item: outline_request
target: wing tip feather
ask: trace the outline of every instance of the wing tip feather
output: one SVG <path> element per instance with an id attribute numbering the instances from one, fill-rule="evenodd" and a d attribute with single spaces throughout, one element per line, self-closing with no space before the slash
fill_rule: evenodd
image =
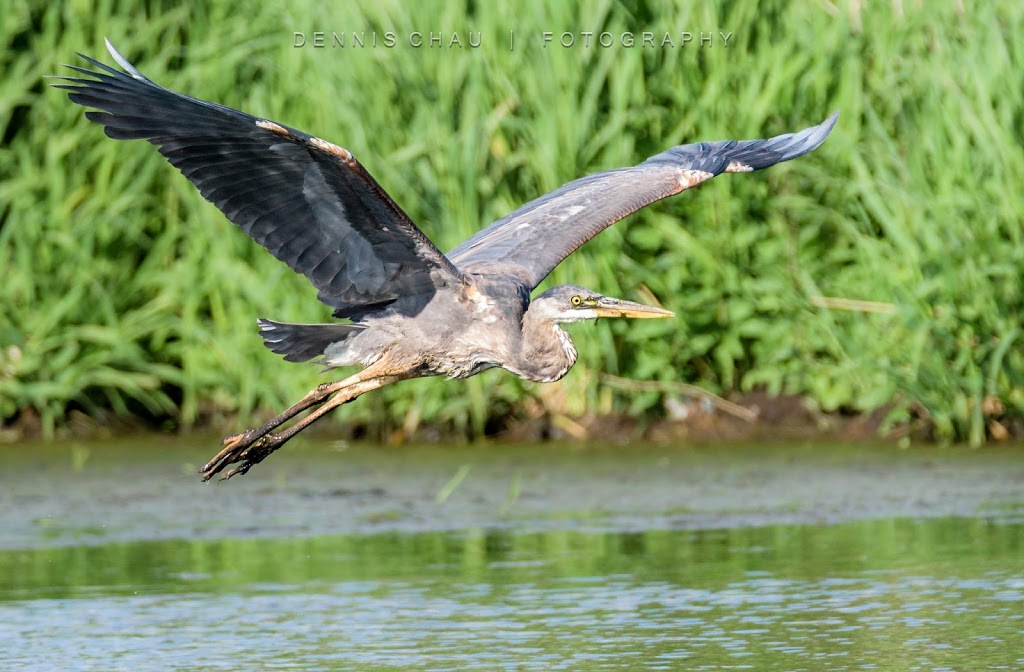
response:
<path id="1" fill-rule="evenodd" d="M 112 57 L 132 78 L 147 82 L 151 81 L 140 72 L 118 51 L 107 37 L 104 37 L 105 46 Z"/>

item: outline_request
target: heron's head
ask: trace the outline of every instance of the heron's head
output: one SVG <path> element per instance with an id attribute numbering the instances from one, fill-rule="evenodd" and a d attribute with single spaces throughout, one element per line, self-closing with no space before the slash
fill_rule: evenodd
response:
<path id="1" fill-rule="evenodd" d="M 650 318 L 663 318 L 675 316 L 673 312 L 661 308 L 609 297 L 575 285 L 558 285 L 544 292 L 531 301 L 529 311 L 536 317 L 556 323 L 561 324 L 606 317 Z"/>

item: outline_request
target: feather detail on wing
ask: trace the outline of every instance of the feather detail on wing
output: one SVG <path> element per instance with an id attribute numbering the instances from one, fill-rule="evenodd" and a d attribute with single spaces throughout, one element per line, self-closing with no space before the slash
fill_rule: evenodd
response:
<path id="1" fill-rule="evenodd" d="M 502 275 L 515 278 L 532 290 L 566 257 L 599 232 L 626 216 L 652 203 L 698 185 L 724 172 L 749 172 L 802 156 L 819 146 L 830 133 L 838 117 L 837 112 L 821 124 L 799 132 L 761 140 L 706 142 L 677 146 L 657 155 L 634 167 L 605 171 L 577 179 L 523 206 L 479 232 L 446 255 L 463 273 Z"/>
<path id="2" fill-rule="evenodd" d="M 437 289 L 461 280 L 461 274 L 416 226 L 348 150 L 292 128 L 165 89 L 148 80 L 107 42 L 107 48 L 126 74 L 83 55 L 98 71 L 72 66 L 67 67 L 92 78 L 64 77 L 71 101 L 102 111 L 86 113 L 89 119 L 101 124 L 112 139 L 147 139 L 238 227 L 295 271 L 306 276 L 318 290 L 318 297 L 342 318 L 383 307 L 403 296 L 431 296 Z"/>

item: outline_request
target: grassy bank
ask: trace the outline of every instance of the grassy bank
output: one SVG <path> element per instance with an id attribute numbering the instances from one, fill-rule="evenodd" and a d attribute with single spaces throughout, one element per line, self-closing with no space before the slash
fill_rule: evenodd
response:
<path id="1" fill-rule="evenodd" d="M 428 379 L 401 384 L 344 409 L 343 420 L 385 430 L 429 423 L 478 436 L 503 417 L 529 412 L 661 414 L 675 383 L 693 383 L 720 395 L 757 389 L 803 395 L 824 410 L 890 409 L 891 422 L 922 416 L 941 438 L 980 442 L 1024 417 L 1022 186 L 1024 182 L 1024 7 L 1008 0 L 968 8 L 902 2 L 858 13 L 827 3 L 584 3 L 578 7 L 536 4 L 533 11 L 388 2 L 236 7 L 223 2 L 189 9 L 168 3 L 16 3 L 3 16 L 0 177 L 0 422 L 35 413 L 48 433 L 65 424 L 69 409 L 136 414 L 186 427 L 209 415 L 251 416 L 289 402 L 325 377 L 314 367 L 289 364 L 262 348 L 254 318 L 315 322 L 329 316 L 309 285 L 237 231 L 146 143 L 114 143 L 43 79 L 81 51 L 109 63 L 101 42 L 105 35 L 157 83 L 308 130 L 350 149 L 443 250 L 520 204 L 581 174 L 637 162 L 680 141 L 764 136 L 803 128 L 840 109 L 840 125 L 819 152 L 762 174 L 728 176 L 644 211 L 598 237 L 556 270 L 547 283 L 571 282 L 632 299 L 651 293 L 680 316 L 676 323 L 603 323 L 573 328 L 581 363 L 557 386 L 529 385 L 496 371 L 459 383 Z M 600 383 L 598 373 L 665 383 L 642 393 Z M 396 34 L 395 47 L 354 46 L 352 32 L 371 35 Z M 313 31 L 345 33 L 346 47 L 312 48 Z M 624 31 L 656 33 L 658 47 L 620 45 Z M 583 46 L 581 30 L 615 34 L 613 47 Z M 409 36 L 441 30 L 443 46 L 414 48 Z M 681 31 L 716 33 L 709 46 L 682 42 Z M 560 46 L 562 31 L 576 32 L 574 47 Z M 306 33 L 307 46 L 294 48 L 294 32 Z M 448 46 L 457 31 L 464 46 Z"/>

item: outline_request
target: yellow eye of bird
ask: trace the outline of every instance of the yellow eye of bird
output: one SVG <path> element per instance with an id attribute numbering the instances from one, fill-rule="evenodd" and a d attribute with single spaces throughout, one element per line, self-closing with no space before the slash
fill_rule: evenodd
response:
<path id="1" fill-rule="evenodd" d="M 577 307 L 581 305 L 582 299 L 580 295 L 573 295 L 570 300 L 572 306 Z"/>

